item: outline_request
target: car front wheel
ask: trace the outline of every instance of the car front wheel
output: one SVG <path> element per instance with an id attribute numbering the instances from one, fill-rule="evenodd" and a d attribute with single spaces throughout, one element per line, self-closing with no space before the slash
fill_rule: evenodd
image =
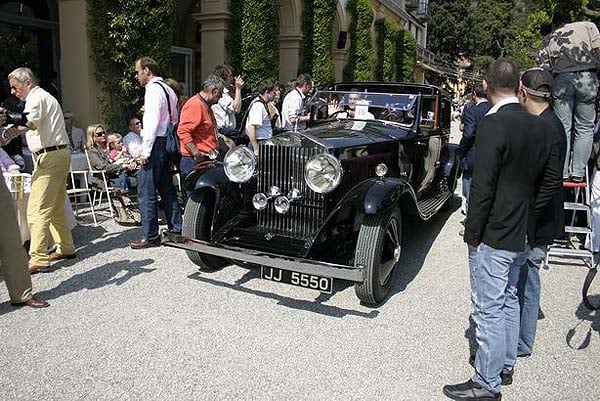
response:
<path id="1" fill-rule="evenodd" d="M 207 191 L 192 193 L 187 202 L 184 213 L 182 231 L 184 237 L 202 240 L 210 240 L 210 231 L 214 207 L 214 193 Z M 191 261 L 205 270 L 215 270 L 228 265 L 226 259 L 194 251 L 186 250 L 186 254 Z"/>
<path id="2" fill-rule="evenodd" d="M 393 275 L 399 263 L 402 249 L 402 220 L 399 208 L 395 208 L 390 212 L 375 216 L 369 216 L 365 217 L 359 232 L 355 256 L 355 266 L 362 266 L 365 272 L 364 282 L 355 284 L 355 293 L 364 304 L 377 305 L 384 301 L 388 295 L 391 287 Z"/>

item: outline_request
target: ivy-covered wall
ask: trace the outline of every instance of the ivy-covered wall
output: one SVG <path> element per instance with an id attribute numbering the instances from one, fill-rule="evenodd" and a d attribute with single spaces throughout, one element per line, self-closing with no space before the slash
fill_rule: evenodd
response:
<path id="1" fill-rule="evenodd" d="M 369 0 L 349 0 L 347 4 L 347 10 L 351 17 L 351 22 L 349 28 L 349 33 L 351 44 L 349 51 L 348 63 L 344 69 L 344 81 L 367 81 L 375 79 L 376 71 L 377 55 L 372 42 L 372 29 L 374 14 Z"/>
<path id="2" fill-rule="evenodd" d="M 243 0 L 241 30 L 241 72 L 248 74 L 248 85 L 254 91 L 262 80 L 269 78 L 277 78 L 279 69 L 278 17 L 277 13 L 278 5 L 278 0 Z"/>
<path id="3" fill-rule="evenodd" d="M 102 88 L 104 94 L 100 101 L 104 121 L 114 130 L 126 132 L 127 118 L 139 109 L 140 104 L 141 90 L 133 74 L 135 60 L 142 56 L 151 56 L 161 65 L 161 71 L 168 72 L 169 49 L 173 37 L 172 33 L 175 10 L 175 0 L 163 0 L 159 2 L 155 0 L 87 0 L 88 24 L 88 32 L 92 56 L 96 71 L 96 77 Z"/>
<path id="4" fill-rule="evenodd" d="M 417 42 L 413 35 L 410 31 L 402 30 L 399 36 L 400 43 L 397 50 L 397 57 L 396 57 L 398 65 L 397 80 L 403 82 L 414 82 L 414 77 L 416 61 Z"/>
<path id="5" fill-rule="evenodd" d="M 298 73 L 307 72 L 311 74 L 317 86 L 333 82 L 335 80 L 334 73 L 334 64 L 332 55 L 333 47 L 332 29 L 336 11 L 337 0 L 305 0 L 303 7 L 303 33 L 304 39 L 301 51 L 301 61 Z"/>
<path id="6" fill-rule="evenodd" d="M 390 18 L 386 17 L 376 21 L 375 24 L 377 36 L 376 41 L 376 48 L 377 60 L 375 74 L 375 79 L 385 81 L 414 82 L 414 72 L 416 61 L 416 41 L 413 36 L 409 31 L 402 30 L 399 24 Z"/>
<path id="7" fill-rule="evenodd" d="M 228 32 L 226 40 L 226 52 L 227 56 L 226 61 L 233 67 L 235 72 L 237 73 L 241 72 L 242 64 L 242 23 L 244 0 L 229 0 L 229 10 L 231 17 L 228 27 Z"/>

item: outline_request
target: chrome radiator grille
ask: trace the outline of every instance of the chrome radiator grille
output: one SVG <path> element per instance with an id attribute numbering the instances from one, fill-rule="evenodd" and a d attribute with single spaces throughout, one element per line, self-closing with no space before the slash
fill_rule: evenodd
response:
<path id="1" fill-rule="evenodd" d="M 303 197 L 292 204 L 287 214 L 276 213 L 272 200 L 264 210 L 257 211 L 258 223 L 260 227 L 270 232 L 297 238 L 302 238 L 312 234 L 320 227 L 324 220 L 325 206 L 324 196 L 313 191 L 307 186 L 304 180 L 304 166 L 312 156 L 321 153 L 320 149 L 261 144 L 259 153 L 258 170 L 258 192 L 267 193 L 272 186 L 276 186 L 280 188 L 282 195 L 286 196 L 292 188 L 298 189 Z"/>

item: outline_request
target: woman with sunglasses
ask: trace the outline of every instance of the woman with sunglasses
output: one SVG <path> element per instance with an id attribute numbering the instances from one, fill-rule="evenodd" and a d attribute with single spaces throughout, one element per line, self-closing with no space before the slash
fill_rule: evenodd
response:
<path id="1" fill-rule="evenodd" d="M 104 170 L 110 182 L 109 184 L 120 189 L 125 199 L 130 189 L 137 186 L 137 182 L 134 178 L 137 172 L 137 163 L 133 162 L 119 163 L 111 163 L 109 156 L 109 149 L 107 139 L 107 132 L 105 128 L 101 123 L 88 126 L 87 132 L 87 150 L 90 166 L 93 170 Z M 102 186 L 103 182 L 94 177 L 92 181 L 96 184 Z"/>

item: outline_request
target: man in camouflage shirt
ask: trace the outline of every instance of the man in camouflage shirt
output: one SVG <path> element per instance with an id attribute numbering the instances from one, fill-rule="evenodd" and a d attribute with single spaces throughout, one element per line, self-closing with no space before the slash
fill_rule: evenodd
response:
<path id="1" fill-rule="evenodd" d="M 543 47 L 539 54 L 539 62 L 541 67 L 551 71 L 554 75 L 555 84 L 553 89 L 554 105 L 554 110 L 564 126 L 567 139 L 567 146 L 565 163 L 563 173 L 563 179 L 580 182 L 585 179 L 585 167 L 591 151 L 595 118 L 595 104 L 598 88 L 597 72 L 600 60 L 600 33 L 595 24 L 590 22 L 578 22 L 562 24 L 556 19 L 552 22 L 559 27 L 549 34 L 542 29 L 542 34 L 546 34 Z M 571 135 L 572 131 L 574 134 L 571 149 Z"/>

